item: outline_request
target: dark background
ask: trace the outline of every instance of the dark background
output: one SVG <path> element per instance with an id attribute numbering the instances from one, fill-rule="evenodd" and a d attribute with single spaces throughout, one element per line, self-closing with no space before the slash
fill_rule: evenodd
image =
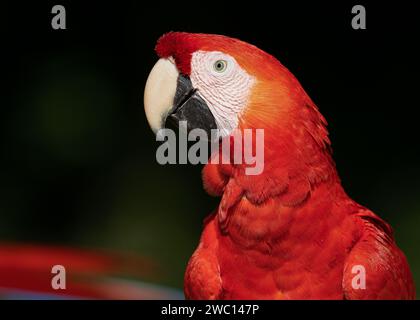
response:
<path id="1" fill-rule="evenodd" d="M 34 3 L 1 5 L 2 92 L 0 115 L 0 241 L 69 245 L 78 247 L 112 249 L 153 258 L 161 268 L 161 284 L 182 287 L 184 268 L 199 239 L 203 219 L 217 205 L 217 200 L 206 195 L 201 186 L 200 166 L 184 165 L 159 166 L 155 160 L 156 142 L 144 116 L 142 98 L 146 78 L 155 61 L 154 45 L 159 36 L 171 30 L 223 34 L 245 40 L 276 56 L 300 81 L 328 121 L 335 159 L 344 187 L 352 197 L 391 223 L 395 230 L 397 242 L 407 255 L 417 284 L 420 289 L 420 158 L 417 110 L 419 106 L 418 53 L 418 15 L 414 8 L 400 1 L 392 5 L 378 3 L 374 5 L 356 1 L 347 4 L 303 3 L 276 1 L 276 5 L 259 1 L 250 4 L 201 1 L 143 4 L 131 1 L 107 3 L 89 1 Z M 67 30 L 53 30 L 51 9 L 54 4 L 64 4 L 67 14 Z M 365 5 L 367 13 L 367 30 L 353 30 L 351 8 L 357 4 Z"/>

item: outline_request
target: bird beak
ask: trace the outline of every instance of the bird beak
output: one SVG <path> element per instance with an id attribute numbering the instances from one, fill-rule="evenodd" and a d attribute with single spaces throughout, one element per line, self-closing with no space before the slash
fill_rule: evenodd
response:
<path id="1" fill-rule="evenodd" d="M 205 130 L 209 138 L 212 129 L 217 129 L 216 121 L 204 99 L 199 94 L 197 90 L 193 88 L 191 81 L 187 76 L 180 74 L 172 59 L 165 59 L 161 58 L 155 65 L 151 71 L 147 80 L 144 93 L 144 106 L 147 119 L 152 130 L 157 134 L 160 129 L 173 125 L 178 126 L 180 121 L 187 121 L 187 131 L 198 128 Z"/>

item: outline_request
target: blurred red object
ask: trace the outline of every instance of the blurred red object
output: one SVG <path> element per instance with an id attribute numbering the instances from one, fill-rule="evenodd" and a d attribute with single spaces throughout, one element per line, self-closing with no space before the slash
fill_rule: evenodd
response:
<path id="1" fill-rule="evenodd" d="M 33 299 L 65 298 L 88 299 L 180 299 L 183 295 L 177 290 L 168 288 L 142 281 L 156 278 L 156 267 L 150 260 L 132 255 L 111 252 L 87 250 L 55 246 L 47 246 L 27 244 L 0 244 L 0 298 Z M 65 269 L 65 289 L 53 289 L 52 280 L 56 274 L 52 272 L 52 267 L 61 264 Z M 126 280 L 135 278 L 143 280 Z"/>

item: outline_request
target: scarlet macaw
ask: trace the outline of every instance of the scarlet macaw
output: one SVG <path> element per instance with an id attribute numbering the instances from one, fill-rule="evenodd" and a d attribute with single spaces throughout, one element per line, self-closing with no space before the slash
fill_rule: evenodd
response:
<path id="1" fill-rule="evenodd" d="M 413 281 L 405 256 L 395 243 L 391 227 L 371 211 L 352 200 L 343 189 L 332 156 L 326 121 L 298 81 L 277 59 L 252 45 L 226 36 L 172 32 L 162 36 L 157 42 L 156 51 L 160 58 L 151 72 L 146 85 L 144 99 L 146 115 L 152 129 L 156 132 L 168 121 L 187 121 L 188 129 L 200 128 L 208 131 L 215 128 L 221 131 L 220 139 L 229 139 L 234 129 L 264 129 L 264 171 L 258 175 L 246 175 L 247 164 L 206 164 L 203 170 L 203 185 L 209 194 L 222 197 L 219 206 L 206 220 L 199 245 L 189 261 L 185 275 L 184 288 L 185 296 L 190 299 L 412 299 L 416 296 Z M 356 286 L 354 271 L 362 268 L 365 275 L 365 286 Z"/>

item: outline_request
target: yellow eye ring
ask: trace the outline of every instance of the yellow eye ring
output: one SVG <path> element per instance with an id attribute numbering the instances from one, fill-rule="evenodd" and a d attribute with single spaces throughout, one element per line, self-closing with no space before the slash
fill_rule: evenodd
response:
<path id="1" fill-rule="evenodd" d="M 227 68 L 227 61 L 225 60 L 218 60 L 214 63 L 213 67 L 216 72 L 220 73 L 224 72 Z"/>

